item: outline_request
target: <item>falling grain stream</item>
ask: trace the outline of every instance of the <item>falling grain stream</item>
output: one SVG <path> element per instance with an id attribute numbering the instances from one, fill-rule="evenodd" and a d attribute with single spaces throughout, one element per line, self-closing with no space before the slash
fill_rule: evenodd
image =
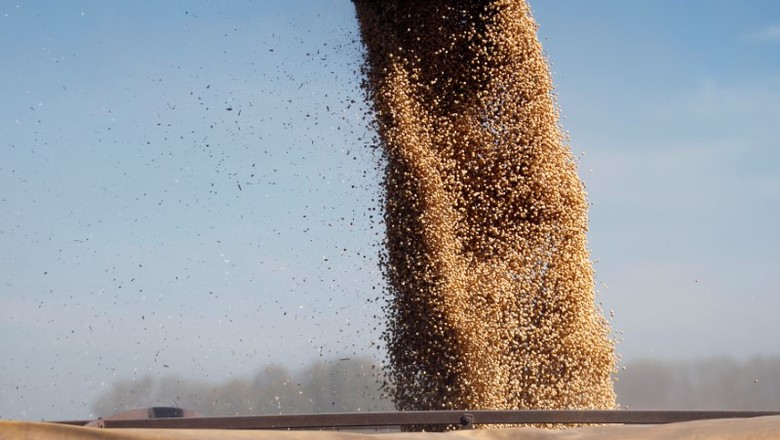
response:
<path id="1" fill-rule="evenodd" d="M 389 351 L 390 394 L 399 410 L 460 409 L 611 409 L 616 406 L 611 376 L 616 361 L 609 327 L 595 303 L 593 270 L 587 246 L 587 199 L 574 159 L 560 127 L 548 64 L 536 35 L 537 28 L 527 4 L 520 0 L 462 1 L 354 0 L 366 53 L 366 89 L 374 107 L 376 127 L 387 163 L 384 183 L 386 236 L 385 270 L 389 288 L 385 341 Z"/>

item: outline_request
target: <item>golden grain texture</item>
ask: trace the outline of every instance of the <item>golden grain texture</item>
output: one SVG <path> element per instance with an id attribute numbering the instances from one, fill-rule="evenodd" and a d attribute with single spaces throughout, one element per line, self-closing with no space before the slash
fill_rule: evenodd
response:
<path id="1" fill-rule="evenodd" d="M 611 376 L 615 366 L 614 344 L 609 335 L 609 327 L 595 303 L 593 271 L 587 247 L 587 201 L 583 185 L 577 175 L 576 164 L 560 128 L 549 69 L 536 33 L 537 28 L 527 4 L 519 0 L 455 1 L 354 0 L 366 53 L 366 89 L 375 111 L 375 123 L 387 163 L 384 183 L 386 236 L 385 272 L 389 288 L 385 341 L 388 347 L 390 394 L 399 410 L 615 408 L 615 398 Z"/>

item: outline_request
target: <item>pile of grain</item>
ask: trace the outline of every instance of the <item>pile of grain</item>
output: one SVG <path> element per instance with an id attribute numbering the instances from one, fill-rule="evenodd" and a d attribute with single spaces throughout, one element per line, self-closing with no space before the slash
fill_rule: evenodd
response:
<path id="1" fill-rule="evenodd" d="M 560 130 L 550 75 L 528 4 L 520 0 L 381 0 L 354 0 L 366 50 L 366 86 L 376 114 L 376 125 L 387 160 L 385 217 L 387 232 L 386 274 L 389 286 L 387 343 L 393 399 L 400 410 L 458 409 L 503 409 L 614 408 L 615 398 L 611 377 L 615 361 L 608 325 L 594 302 L 593 272 L 586 244 L 587 200 L 574 160 Z"/>

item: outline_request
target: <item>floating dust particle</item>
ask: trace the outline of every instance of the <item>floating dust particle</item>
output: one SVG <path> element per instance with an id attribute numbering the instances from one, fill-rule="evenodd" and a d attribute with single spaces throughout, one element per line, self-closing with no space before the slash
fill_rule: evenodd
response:
<path id="1" fill-rule="evenodd" d="M 587 202 L 584 188 L 576 173 L 576 164 L 559 126 L 551 78 L 528 4 L 519 0 L 450 1 L 354 0 L 366 53 L 366 90 L 374 106 L 375 123 L 387 163 L 385 178 L 386 253 L 384 262 L 389 291 L 385 340 L 388 350 L 390 394 L 399 410 L 474 409 L 614 409 L 616 405 L 611 375 L 615 369 L 614 343 L 609 337 L 609 325 L 595 304 L 593 271 L 587 247 Z"/>

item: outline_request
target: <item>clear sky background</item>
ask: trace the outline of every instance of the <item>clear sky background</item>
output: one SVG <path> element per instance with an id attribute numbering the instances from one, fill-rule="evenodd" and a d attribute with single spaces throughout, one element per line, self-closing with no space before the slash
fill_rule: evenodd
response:
<path id="1" fill-rule="evenodd" d="M 378 161 L 360 86 L 361 47 L 352 4 L 347 0 L 267 1 L 257 2 L 212 1 L 54 2 L 0 1 L 0 418 L 54 419 L 90 417 L 91 400 L 118 379 L 171 373 L 211 380 L 249 374 L 268 362 L 300 367 L 312 361 L 364 356 L 380 358 L 382 280 L 376 264 L 382 235 Z M 722 355 L 740 359 L 756 355 L 780 355 L 779 342 L 780 180 L 780 3 L 772 1 L 546 1 L 531 1 L 551 63 L 563 119 L 592 202 L 590 243 L 598 278 L 599 299 L 623 341 L 617 346 L 625 364 L 642 358 L 687 359 Z"/>

